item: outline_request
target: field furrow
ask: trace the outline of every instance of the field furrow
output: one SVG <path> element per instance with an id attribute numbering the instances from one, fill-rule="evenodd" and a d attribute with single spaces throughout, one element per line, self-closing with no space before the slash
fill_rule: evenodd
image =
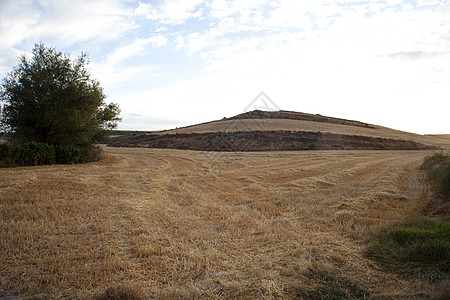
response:
<path id="1" fill-rule="evenodd" d="M 383 271 L 376 263 L 365 256 L 364 240 L 369 232 L 420 214 L 430 200 L 421 171 L 417 168 L 429 151 L 320 151 L 226 153 L 171 150 L 106 148 L 107 158 L 101 162 L 82 165 L 0 169 L 0 297 L 6 294 L 41 297 L 87 298 L 103 292 L 106 288 L 115 284 L 132 284 L 146 292 L 150 297 L 167 298 L 282 298 L 297 298 L 317 286 L 316 274 L 331 274 L 340 280 L 376 296 L 390 298 L 436 296 L 443 288 L 424 281 L 411 281 Z"/>

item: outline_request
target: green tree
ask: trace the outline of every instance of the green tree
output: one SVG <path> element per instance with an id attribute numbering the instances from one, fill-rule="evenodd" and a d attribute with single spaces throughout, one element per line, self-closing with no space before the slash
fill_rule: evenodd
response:
<path id="1" fill-rule="evenodd" d="M 20 62 L 2 81 L 0 95 L 0 101 L 4 103 L 1 113 L 0 126 L 5 131 L 10 131 L 12 139 L 21 142 L 42 142 L 57 145 L 89 145 L 105 140 L 110 130 L 115 128 L 120 120 L 119 116 L 120 110 L 117 104 L 106 104 L 104 94 L 99 82 L 91 78 L 90 72 L 87 68 L 88 62 L 86 54 L 82 53 L 77 59 L 73 59 L 68 55 L 46 47 L 42 44 L 36 44 L 32 52 L 33 56 L 30 60 L 24 55 L 20 57 Z"/>

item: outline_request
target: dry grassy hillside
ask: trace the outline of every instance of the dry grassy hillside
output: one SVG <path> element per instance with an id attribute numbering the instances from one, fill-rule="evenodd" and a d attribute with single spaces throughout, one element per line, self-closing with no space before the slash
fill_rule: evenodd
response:
<path id="1" fill-rule="evenodd" d="M 355 121 L 351 121 L 319 116 L 318 117 L 320 121 L 312 121 L 316 115 L 289 112 L 294 115 L 299 114 L 298 118 L 301 118 L 303 115 L 312 116 L 308 119 L 293 119 L 279 118 L 238 119 L 233 118 L 222 120 L 160 132 L 165 134 L 170 133 L 196 133 L 219 132 L 258 131 L 316 131 L 348 135 L 357 135 L 386 138 L 409 140 L 428 145 L 441 147 L 446 149 L 450 149 L 450 135 L 421 135 L 392 129 L 380 126 L 367 124 Z M 328 118 L 333 121 L 327 121 Z"/>
<path id="2" fill-rule="evenodd" d="M 428 151 L 336 151 L 226 153 L 147 149 L 133 149 L 107 148 L 107 158 L 101 162 L 82 165 L 0 169 L 0 296 L 28 296 L 34 299 L 61 298 L 90 298 L 117 284 L 128 285 L 150 297 L 166 299 L 199 297 L 206 299 L 293 299 L 313 295 L 323 296 L 322 291 L 337 291 L 361 298 L 370 294 L 376 299 L 426 299 L 449 294 L 447 277 L 436 284 L 418 279 L 406 279 L 385 271 L 376 263 L 365 256 L 364 240 L 370 231 L 421 213 L 429 199 L 419 166 Z"/>

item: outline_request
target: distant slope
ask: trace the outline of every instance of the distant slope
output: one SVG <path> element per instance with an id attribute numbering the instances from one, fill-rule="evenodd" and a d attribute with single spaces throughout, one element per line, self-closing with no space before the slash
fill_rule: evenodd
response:
<path id="1" fill-rule="evenodd" d="M 439 147 L 446 149 L 450 149 L 450 134 L 444 135 L 422 135 L 396 130 L 381 126 L 354 121 L 301 113 L 280 111 L 279 114 L 274 113 L 269 117 L 264 117 L 261 113 L 251 116 L 250 113 L 241 114 L 231 118 L 215 121 L 169 130 L 154 133 L 164 134 L 187 133 L 235 132 L 246 131 L 300 131 L 330 133 L 348 135 L 366 136 L 383 138 L 407 140 L 428 145 Z M 288 116 L 288 118 L 277 118 L 274 116 Z"/>
<path id="2" fill-rule="evenodd" d="M 203 149 L 227 151 L 242 151 L 244 144 L 249 151 L 310 149 L 308 148 L 323 149 L 435 149 L 441 148 L 450 149 L 450 135 L 420 135 L 356 121 L 288 111 L 268 112 L 258 110 L 245 113 L 229 118 L 175 129 L 156 132 L 128 132 L 123 132 L 113 139 L 111 145 L 118 146 L 189 149 L 196 150 Z M 260 134 L 264 131 L 268 134 Z"/>

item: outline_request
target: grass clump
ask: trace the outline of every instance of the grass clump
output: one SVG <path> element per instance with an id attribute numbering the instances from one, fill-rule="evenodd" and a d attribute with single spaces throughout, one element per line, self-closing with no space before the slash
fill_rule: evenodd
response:
<path id="1" fill-rule="evenodd" d="M 121 284 L 118 284 L 111 287 L 107 288 L 104 293 L 96 297 L 97 300 L 142 300 L 147 299 L 143 291 L 137 286 Z"/>
<path id="2" fill-rule="evenodd" d="M 319 281 L 318 285 L 315 290 L 304 291 L 298 292 L 297 296 L 298 296 L 302 299 L 322 300 L 324 299 L 328 300 L 351 299 L 370 299 L 370 293 L 362 289 L 357 285 L 347 280 L 337 278 L 328 274 L 319 273 L 315 273 L 310 277 Z"/>
<path id="3" fill-rule="evenodd" d="M 418 277 L 432 281 L 440 280 L 442 273 L 450 271 L 450 223 L 433 219 L 421 217 L 414 220 L 403 225 L 389 228 L 376 233 L 371 234 L 370 243 L 367 252 L 368 256 L 377 260 L 386 267 L 409 277 Z"/>
<path id="4" fill-rule="evenodd" d="M 420 168 L 427 171 L 428 180 L 435 186 L 437 192 L 437 196 L 441 198 L 446 201 L 450 201 L 450 154 L 445 154 L 442 152 L 437 152 L 430 156 L 426 156 Z"/>

